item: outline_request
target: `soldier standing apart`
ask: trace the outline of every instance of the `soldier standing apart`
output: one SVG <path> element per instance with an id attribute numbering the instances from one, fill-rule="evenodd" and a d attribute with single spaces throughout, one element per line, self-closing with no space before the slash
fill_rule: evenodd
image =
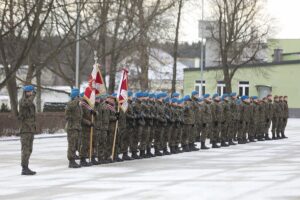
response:
<path id="1" fill-rule="evenodd" d="M 67 157 L 69 161 L 69 168 L 79 168 L 82 167 L 75 162 L 76 155 L 76 151 L 79 135 L 80 137 L 80 133 L 82 130 L 81 126 L 82 116 L 82 110 L 80 101 L 79 96 L 79 89 L 74 87 L 71 91 L 70 98 L 71 96 L 71 101 L 67 103 L 65 113 L 67 124 L 66 126 L 67 130 L 68 149 L 67 153 Z"/>
<path id="2" fill-rule="evenodd" d="M 23 95 L 19 103 L 19 114 L 18 118 L 21 122 L 20 132 L 21 150 L 21 157 L 22 175 L 35 175 L 36 173 L 28 168 L 29 160 L 30 156 L 32 152 L 33 145 L 34 135 L 36 132 L 36 120 L 35 115 L 36 109 L 34 103 L 35 94 L 36 94 L 33 86 L 31 85 L 27 85 L 23 87 Z"/>
<path id="3" fill-rule="evenodd" d="M 272 121 L 272 139 L 275 140 L 280 138 L 279 133 L 280 133 L 279 126 L 278 126 L 280 118 L 281 112 L 282 112 L 281 107 L 279 103 L 279 98 L 276 94 L 274 97 L 274 100 L 272 108 L 272 114 L 273 112 Z"/>

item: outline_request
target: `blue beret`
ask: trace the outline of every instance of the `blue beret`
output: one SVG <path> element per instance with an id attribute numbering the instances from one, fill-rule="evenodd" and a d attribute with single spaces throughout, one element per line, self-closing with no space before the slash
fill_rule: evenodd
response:
<path id="1" fill-rule="evenodd" d="M 34 91 L 34 86 L 30 85 L 25 85 L 24 87 L 23 85 L 23 90 L 26 92 Z"/>
<path id="2" fill-rule="evenodd" d="M 236 96 L 237 95 L 236 92 L 232 92 L 230 95 L 230 97 Z"/>
<path id="3" fill-rule="evenodd" d="M 258 99 L 258 97 L 256 96 L 252 96 L 253 101 L 254 100 Z"/>
<path id="4" fill-rule="evenodd" d="M 179 104 L 181 104 L 185 101 L 182 99 L 178 99 L 177 102 Z"/>
<path id="5" fill-rule="evenodd" d="M 169 95 L 165 92 L 162 92 L 162 97 L 165 98 Z"/>
<path id="6" fill-rule="evenodd" d="M 191 99 L 189 95 L 185 95 L 187 96 L 184 96 L 183 100 L 186 102 L 186 101 L 190 101 Z"/>
<path id="7" fill-rule="evenodd" d="M 180 95 L 179 93 L 175 92 L 171 95 L 172 98 L 177 97 L 181 96 Z"/>
<path id="8" fill-rule="evenodd" d="M 191 95 L 194 96 L 194 95 L 198 95 L 200 93 L 197 91 L 192 91 Z"/>
<path id="9" fill-rule="evenodd" d="M 113 93 L 112 95 L 113 97 L 117 97 L 117 93 Z"/>
<path id="10" fill-rule="evenodd" d="M 135 96 L 137 97 L 135 98 L 139 98 L 143 97 L 143 92 L 136 92 Z"/>
<path id="11" fill-rule="evenodd" d="M 171 101 L 173 103 L 177 103 L 178 102 L 177 98 L 172 98 Z"/>
<path id="12" fill-rule="evenodd" d="M 143 97 L 149 97 L 149 93 L 147 92 L 143 92 Z"/>
<path id="13" fill-rule="evenodd" d="M 73 88 L 71 91 L 70 96 L 72 99 L 80 95 L 80 92 L 78 88 Z"/>
<path id="14" fill-rule="evenodd" d="M 210 96 L 210 94 L 206 94 L 202 97 L 205 98 L 211 97 Z"/>
<path id="15" fill-rule="evenodd" d="M 81 94 L 80 92 L 80 97 L 83 97 L 84 96 L 84 92 L 82 92 Z"/>
<path id="16" fill-rule="evenodd" d="M 150 93 L 149 96 L 149 98 L 156 98 L 156 95 L 154 93 Z"/>
<path id="17" fill-rule="evenodd" d="M 242 96 L 241 98 L 243 101 L 247 99 L 249 99 L 249 97 L 247 96 Z"/>
<path id="18" fill-rule="evenodd" d="M 128 97 L 130 97 L 134 94 L 133 93 L 132 91 L 128 91 Z"/>
<path id="19" fill-rule="evenodd" d="M 216 92 L 213 96 L 213 98 L 219 97 L 219 96 Z"/>

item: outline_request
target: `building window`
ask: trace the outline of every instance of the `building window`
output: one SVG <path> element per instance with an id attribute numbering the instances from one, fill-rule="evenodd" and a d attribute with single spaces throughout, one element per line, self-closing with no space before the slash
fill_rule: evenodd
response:
<path id="1" fill-rule="evenodd" d="M 196 91 L 198 91 L 200 95 L 201 93 L 202 97 L 205 93 L 205 81 L 202 82 L 202 92 L 201 89 L 201 80 L 196 80 L 195 83 L 195 87 L 194 87 Z"/>
<path id="2" fill-rule="evenodd" d="M 221 97 L 225 92 L 226 94 L 226 86 L 224 82 L 225 81 L 218 81 L 217 84 L 217 92 Z"/>
<path id="3" fill-rule="evenodd" d="M 239 96 L 245 96 L 243 95 L 249 96 L 249 81 L 240 81 L 239 84 Z"/>

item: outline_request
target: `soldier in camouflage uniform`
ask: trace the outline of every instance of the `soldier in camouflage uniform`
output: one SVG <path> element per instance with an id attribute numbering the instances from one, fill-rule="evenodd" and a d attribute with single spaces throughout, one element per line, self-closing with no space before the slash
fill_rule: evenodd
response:
<path id="1" fill-rule="evenodd" d="M 210 134 L 212 126 L 212 120 L 211 103 L 211 99 L 209 94 L 205 94 L 203 97 L 204 99 L 203 116 L 203 126 L 202 124 L 203 129 L 202 133 L 200 137 L 201 143 L 201 149 L 208 149 L 210 148 L 206 146 L 205 143 L 207 136 L 208 135 Z"/>
<path id="2" fill-rule="evenodd" d="M 278 126 L 279 128 L 280 134 L 279 132 L 280 137 L 278 138 L 282 139 L 285 138 L 284 134 L 283 134 L 284 132 L 285 122 L 286 124 L 285 119 L 287 119 L 286 115 L 288 111 L 284 110 L 287 109 L 286 106 L 287 105 L 284 101 L 283 96 L 280 96 L 279 99 L 279 103 L 282 111 L 280 115 L 280 118 Z"/>
<path id="3" fill-rule="evenodd" d="M 229 124 L 228 131 L 228 144 L 231 145 L 235 145 L 237 144 L 232 141 L 235 140 L 237 136 L 237 128 L 239 121 L 238 123 L 237 117 L 237 113 L 236 115 L 237 110 L 236 105 L 237 94 L 234 92 L 230 94 L 231 99 L 230 100 L 229 105 L 230 103 L 230 108 L 232 117 L 231 118 L 232 122 Z"/>
<path id="4" fill-rule="evenodd" d="M 124 138 L 125 141 L 122 142 L 122 147 L 123 155 L 122 159 L 125 160 L 133 160 L 133 158 L 132 158 L 128 155 L 128 148 L 132 151 L 131 146 L 133 138 L 133 131 L 136 125 L 135 120 L 135 115 L 133 110 L 132 101 L 132 97 L 133 93 L 130 91 L 128 91 L 128 106 L 126 114 L 126 133 L 125 133 L 127 138 Z M 125 151 L 126 149 L 127 151 Z"/>
<path id="5" fill-rule="evenodd" d="M 198 98 L 197 104 L 197 109 L 195 111 L 195 117 L 197 130 L 196 141 L 199 141 L 200 143 L 200 136 L 202 132 L 203 128 L 203 107 L 204 103 L 203 98 Z"/>
<path id="6" fill-rule="evenodd" d="M 252 119 L 253 117 L 253 124 L 251 128 L 255 130 L 251 131 L 256 135 L 251 136 L 250 134 L 249 139 L 250 142 L 255 142 L 257 141 L 253 138 L 260 138 L 260 133 L 259 135 L 260 129 L 260 124 L 261 120 L 260 115 L 261 110 L 260 107 L 261 107 L 257 96 L 253 96 L 252 98 L 253 102 L 252 104 L 253 112 Z"/>
<path id="7" fill-rule="evenodd" d="M 177 132 L 178 130 L 177 136 L 175 148 L 175 150 L 177 153 L 181 153 L 183 152 L 180 148 L 180 144 L 182 147 L 182 136 L 184 120 L 184 101 L 183 99 L 179 99 L 177 103 L 178 107 L 177 110 L 178 108 L 178 120 L 177 127 L 178 125 Z"/>
<path id="8" fill-rule="evenodd" d="M 256 134 L 258 141 L 263 141 L 265 140 L 264 129 L 265 131 L 266 121 L 266 111 L 265 102 L 263 100 L 259 100 L 259 127 L 257 132 L 256 133 Z"/>
<path id="9" fill-rule="evenodd" d="M 221 147 L 217 144 L 220 139 L 221 125 L 222 121 L 224 121 L 223 117 L 223 113 L 222 109 L 223 109 L 222 105 L 220 103 L 220 98 L 218 94 L 214 94 L 213 97 L 213 103 L 211 104 L 212 122 L 212 129 L 211 134 L 212 132 L 211 138 L 212 148 L 219 148 Z"/>
<path id="10" fill-rule="evenodd" d="M 272 115 L 272 139 L 275 140 L 280 138 L 280 135 L 279 122 L 282 110 L 280 105 L 279 98 L 276 94 L 276 96 L 274 96 L 274 100 L 272 108 L 273 117 Z"/>
<path id="11" fill-rule="evenodd" d="M 264 103 L 265 107 L 266 115 L 266 120 L 264 132 L 265 136 L 265 140 L 270 140 L 269 133 L 269 131 L 271 123 L 273 113 L 272 112 L 272 95 L 269 94 L 265 99 L 265 105 Z"/>
<path id="12" fill-rule="evenodd" d="M 188 152 L 190 151 L 189 140 L 189 134 L 192 132 L 194 124 L 195 124 L 195 116 L 194 112 L 191 108 L 192 101 L 189 95 L 186 95 L 184 98 L 184 118 L 184 124 L 182 134 L 182 147 L 184 152 Z"/>
<path id="13" fill-rule="evenodd" d="M 71 99 L 71 101 L 67 103 L 65 113 L 67 124 L 66 123 L 68 145 L 67 156 L 67 157 L 69 161 L 69 168 L 77 168 L 82 167 L 75 162 L 76 154 L 76 148 L 79 137 L 81 135 L 80 133 L 82 129 L 81 127 L 82 115 L 82 109 L 80 104 L 79 93 L 79 89 L 75 88 L 73 88 L 70 95 Z"/>
<path id="14" fill-rule="evenodd" d="M 142 126 L 141 127 L 142 133 L 140 149 L 140 157 L 143 158 L 149 158 L 152 157 L 148 154 L 147 153 L 147 148 L 149 148 L 150 138 L 151 132 L 151 125 L 152 119 L 150 107 L 148 103 L 149 95 L 149 93 L 147 92 L 142 92 L 143 96 L 141 102 L 141 112 L 144 113 L 144 118 L 145 124 Z"/>
<path id="15" fill-rule="evenodd" d="M 221 127 L 221 147 L 228 147 L 229 145 L 227 143 L 228 139 L 229 123 L 232 123 L 232 117 L 230 109 L 229 99 L 229 95 L 225 93 L 224 95 L 223 93 L 222 100 L 223 100 L 222 102 L 223 120 Z"/>
<path id="16" fill-rule="evenodd" d="M 178 135 L 178 130 L 179 126 L 178 123 L 180 123 L 179 120 L 179 110 L 177 104 L 177 98 L 172 98 L 171 101 L 171 109 L 173 114 L 172 115 L 173 121 L 174 121 L 171 126 L 170 131 L 170 144 L 169 142 L 170 149 L 170 153 L 172 154 L 176 154 L 178 153 L 176 147 L 176 142 Z"/>
<path id="17" fill-rule="evenodd" d="M 166 93 L 158 93 L 156 96 L 156 101 L 155 105 L 156 109 L 156 114 L 155 137 L 155 144 L 154 142 L 155 154 L 156 156 L 160 156 L 164 155 L 159 151 L 163 149 L 163 139 L 165 132 L 166 129 L 164 128 L 166 127 L 168 122 L 167 121 L 165 113 L 165 107 L 163 102 L 167 95 Z"/>
<path id="18" fill-rule="evenodd" d="M 241 144 L 246 144 L 247 142 L 247 133 L 249 133 L 249 129 L 251 114 L 250 105 L 250 101 L 248 96 L 242 96 L 241 98 L 242 102 L 241 113 L 242 113 L 241 117 L 241 121 L 240 122 L 242 127 L 242 131 L 241 134 L 238 139 L 238 143 Z"/>
<path id="19" fill-rule="evenodd" d="M 18 118 L 20 121 L 21 125 L 20 130 L 21 152 L 21 162 L 22 170 L 21 174 L 24 175 L 35 175 L 36 173 L 28 168 L 29 160 L 33 147 L 34 134 L 36 133 L 36 120 L 35 113 L 36 111 L 34 103 L 35 94 L 34 87 L 31 85 L 27 85 L 23 87 L 23 95 L 19 102 L 19 113 Z"/>
<path id="20" fill-rule="evenodd" d="M 242 107 L 241 103 L 242 103 L 240 99 L 237 99 L 236 103 L 237 105 L 237 117 L 238 121 L 237 130 L 237 138 L 241 138 L 242 136 L 242 123 L 241 125 L 242 117 Z"/>
<path id="21" fill-rule="evenodd" d="M 193 125 L 192 132 L 190 134 L 189 143 L 190 141 L 189 147 L 191 151 L 196 151 L 200 150 L 196 147 L 195 141 L 196 143 L 196 138 L 199 138 L 200 136 L 200 132 L 198 132 L 199 129 L 197 125 L 197 118 L 200 114 L 199 105 L 198 103 L 199 93 L 198 91 L 193 91 L 191 95 L 192 102 L 191 104 L 191 108 L 194 112 L 195 120 L 194 127 Z"/>
<path id="22" fill-rule="evenodd" d="M 149 105 L 150 113 L 150 117 L 149 121 L 150 129 L 150 136 L 149 141 L 147 147 L 147 153 L 148 157 L 155 157 L 155 156 L 151 151 L 152 145 L 155 140 L 155 124 L 156 116 L 155 99 L 155 95 L 156 94 L 152 93 L 150 95 L 149 93 L 149 98 L 147 102 L 148 107 Z"/>
<path id="23" fill-rule="evenodd" d="M 248 132 L 248 136 L 249 142 L 255 142 L 255 139 L 257 139 L 256 137 L 254 121 L 255 120 L 254 117 L 254 103 L 252 97 L 249 97 L 250 102 L 249 106 L 250 112 L 250 119 Z"/>
<path id="24" fill-rule="evenodd" d="M 166 127 L 165 125 L 165 130 L 163 134 L 162 140 L 161 144 L 162 142 L 163 155 L 170 155 L 170 152 L 168 150 L 168 146 L 170 139 L 170 137 L 172 129 L 173 119 L 172 112 L 170 104 L 170 100 L 169 97 L 166 97 L 164 100 L 164 112 L 167 122 Z"/>
<path id="25" fill-rule="evenodd" d="M 90 134 L 91 128 L 93 128 L 94 124 L 92 121 L 92 117 L 93 111 L 91 107 L 89 106 L 88 102 L 84 99 L 83 98 L 81 102 L 82 110 L 82 119 L 81 123 L 82 129 L 81 139 L 80 154 L 80 165 L 83 167 L 87 167 L 93 165 L 85 160 L 89 157 L 89 152 Z M 80 95 L 83 96 L 83 94 Z"/>
<path id="26" fill-rule="evenodd" d="M 285 130 L 289 116 L 288 98 L 287 96 L 284 96 L 283 103 L 283 126 L 281 131 L 282 138 L 288 138 L 285 134 Z"/>

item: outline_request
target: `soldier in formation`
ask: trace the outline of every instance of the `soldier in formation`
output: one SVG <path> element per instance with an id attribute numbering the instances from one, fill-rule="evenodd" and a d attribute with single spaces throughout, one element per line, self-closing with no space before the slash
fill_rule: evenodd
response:
<path id="1" fill-rule="evenodd" d="M 145 92 L 128 93 L 128 108 L 126 113 L 119 109 L 116 94 L 97 97 L 94 109 L 90 108 L 85 100 L 80 98 L 78 89 L 73 89 L 71 93 L 71 99 L 66 108 L 67 129 L 68 137 L 68 159 L 70 168 L 75 168 L 114 162 L 121 162 L 125 160 L 144 159 L 153 157 L 210 149 L 208 139 L 210 139 L 211 148 L 218 148 L 258 141 L 270 140 L 268 132 L 271 127 L 272 139 L 286 138 L 285 129 L 288 118 L 288 110 L 287 97 L 277 95 L 273 99 L 271 94 L 261 100 L 257 96 L 250 97 L 246 96 L 238 97 L 236 93 L 219 95 L 215 94 L 211 96 L 206 93 L 201 99 L 198 92 L 194 91 L 180 99 L 178 93 L 174 93 L 170 96 L 164 92 L 153 93 Z M 94 130 L 91 160 L 88 163 L 89 153 L 90 132 L 92 128 Z M 79 155 L 80 163 L 76 163 L 77 151 Z M 196 142 L 200 140 L 200 147 Z M 114 155 L 111 154 L 114 147 Z M 80 144 L 79 149 L 76 144 Z"/>

